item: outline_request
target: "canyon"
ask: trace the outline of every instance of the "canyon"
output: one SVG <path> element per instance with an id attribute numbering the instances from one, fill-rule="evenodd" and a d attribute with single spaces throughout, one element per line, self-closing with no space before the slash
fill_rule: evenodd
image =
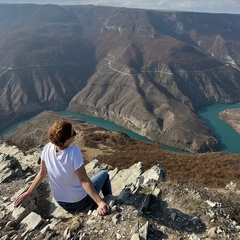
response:
<path id="1" fill-rule="evenodd" d="M 219 141 L 201 120 L 197 116 L 198 107 L 209 104 L 220 103 L 235 103 L 240 101 L 240 83 L 239 60 L 240 24 L 239 15 L 198 13 L 190 12 L 175 12 L 95 6 L 91 5 L 83 6 L 71 6 L 20 4 L 0 4 L 0 53 L 2 57 L 0 61 L 0 129 L 24 118 L 35 116 L 44 110 L 58 110 L 67 109 L 72 112 L 94 116 L 108 120 L 157 142 L 175 148 L 191 152 L 215 151 L 219 149 Z"/>

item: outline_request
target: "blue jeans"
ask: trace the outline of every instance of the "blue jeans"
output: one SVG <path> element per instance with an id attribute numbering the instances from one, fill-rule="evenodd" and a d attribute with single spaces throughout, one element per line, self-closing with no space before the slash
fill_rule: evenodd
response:
<path id="1" fill-rule="evenodd" d="M 108 194 L 112 194 L 111 185 L 109 178 L 108 172 L 106 170 L 102 170 L 99 172 L 91 178 L 91 180 L 93 183 L 95 188 L 98 193 L 99 193 L 101 190 L 104 197 L 108 195 Z M 77 202 L 72 203 L 64 202 L 60 202 L 59 200 L 58 204 L 66 210 L 69 211 L 83 210 L 85 208 L 95 203 L 92 198 L 88 195 L 85 198 Z"/>

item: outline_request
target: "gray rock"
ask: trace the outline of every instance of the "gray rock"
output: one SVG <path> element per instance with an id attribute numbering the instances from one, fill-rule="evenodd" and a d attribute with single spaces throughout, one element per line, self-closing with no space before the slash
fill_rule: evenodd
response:
<path id="1" fill-rule="evenodd" d="M 87 172 L 89 177 L 92 177 L 93 176 L 101 170 L 104 169 L 100 163 L 97 159 L 95 159 L 90 162 L 91 163 L 86 164 L 85 169 L 86 167 L 86 172 Z"/>
<path id="2" fill-rule="evenodd" d="M 15 221 L 14 222 L 18 224 L 19 223 L 30 213 L 30 210 L 28 209 L 26 209 L 22 207 L 17 207 L 19 208 L 14 208 L 13 212 L 12 213 L 12 217 L 13 217 Z"/>
<path id="3" fill-rule="evenodd" d="M 150 199 L 151 195 L 149 194 L 147 194 L 144 199 L 144 200 L 141 205 L 139 211 L 141 215 L 145 210 L 147 210 L 148 206 L 150 202 Z"/>
<path id="4" fill-rule="evenodd" d="M 144 172 L 141 176 L 143 178 L 142 180 L 144 185 L 147 185 L 153 180 L 157 182 L 162 182 L 166 180 L 166 171 L 164 167 L 159 164 L 157 164 L 150 169 Z"/>
<path id="5" fill-rule="evenodd" d="M 117 231 L 116 235 L 116 239 L 121 239 L 122 238 L 121 233 L 120 235 Z"/>
<path id="6" fill-rule="evenodd" d="M 149 226 L 149 222 L 147 221 L 139 230 L 139 234 L 141 239 L 143 240 L 147 240 L 148 238 L 148 232 Z"/>
<path id="7" fill-rule="evenodd" d="M 176 220 L 177 214 L 176 212 L 172 212 L 171 214 L 171 218 L 174 222 Z"/>
<path id="8" fill-rule="evenodd" d="M 44 221 L 40 215 L 34 212 L 31 212 L 28 216 L 24 218 L 21 222 L 22 223 L 27 225 L 27 231 L 29 231 L 33 230 L 37 227 Z"/>
<path id="9" fill-rule="evenodd" d="M 132 233 L 138 233 L 139 227 L 139 223 L 138 222 L 132 227 L 131 232 Z"/>
<path id="10" fill-rule="evenodd" d="M 206 200 L 206 202 L 209 206 L 213 208 L 217 206 L 217 203 L 215 202 L 209 201 L 211 200 Z"/>
<path id="11" fill-rule="evenodd" d="M 64 216 L 65 217 L 71 217 L 72 215 L 73 214 L 69 213 L 64 209 L 60 206 L 59 205 L 53 197 L 51 197 L 51 202 L 50 207 L 49 214 L 55 218 L 60 218 Z"/>
<path id="12" fill-rule="evenodd" d="M 95 224 L 96 222 L 96 218 L 95 217 L 91 217 L 91 219 L 90 217 L 86 223 L 87 225 L 91 225 L 90 226 Z"/>
<path id="13" fill-rule="evenodd" d="M 71 235 L 71 230 L 70 232 L 69 228 L 66 228 L 63 234 L 64 238 L 66 239 L 70 239 Z"/>
<path id="14" fill-rule="evenodd" d="M 0 219 L 2 219 L 5 214 L 4 211 L 0 211 Z"/>
<path id="15" fill-rule="evenodd" d="M 26 178 L 25 182 L 27 183 L 31 183 L 34 179 L 36 175 L 37 174 L 34 174 L 30 175 L 30 176 Z"/>
<path id="16" fill-rule="evenodd" d="M 77 225 L 76 230 L 71 230 L 73 221 L 73 215 L 68 213 L 58 205 L 50 195 L 48 199 L 51 203 L 52 208 L 49 213 L 49 217 L 54 216 L 50 221 L 47 219 L 42 226 L 40 217 L 38 224 L 31 220 L 27 220 L 37 206 L 41 208 L 39 204 L 41 195 L 40 196 L 36 190 L 36 194 L 23 208 L 15 209 L 10 201 L 14 201 L 17 196 L 27 189 L 23 188 L 19 191 L 16 187 L 16 196 L 7 195 L 0 198 L 0 217 L 5 218 L 5 226 L 1 226 L 0 239 L 5 238 L 4 233 L 8 233 L 11 239 L 42 239 L 71 239 L 76 238 L 84 240 L 95 239 L 103 239 L 107 240 L 118 239 L 129 239 L 133 240 L 154 239 L 178 239 L 180 234 L 184 235 L 180 238 L 188 238 L 194 240 L 199 238 L 224 239 L 234 239 L 239 233 L 240 229 L 238 222 L 234 222 L 227 210 L 221 207 L 221 202 L 215 203 L 205 198 L 201 198 L 201 194 L 198 195 L 188 188 L 181 189 L 181 186 L 176 186 L 170 182 L 166 182 L 159 184 L 160 180 L 157 176 L 159 166 L 150 169 L 144 173 L 141 164 L 139 163 L 128 169 L 119 170 L 115 169 L 109 174 L 113 184 L 113 193 L 120 193 L 114 196 L 110 195 L 103 199 L 111 206 L 112 210 L 107 216 L 98 216 L 96 210 L 82 213 L 77 213 L 74 217 L 78 222 L 83 224 L 81 228 Z M 201 219 L 203 213 L 202 209 L 198 217 L 190 216 L 184 206 L 177 205 L 183 201 L 182 193 L 186 193 L 183 197 L 192 197 L 201 203 L 201 208 L 204 208 L 204 225 Z M 103 166 L 95 159 L 92 164 L 88 165 L 90 173 L 92 168 L 98 172 Z M 15 222 L 25 223 L 19 226 L 20 231 L 10 230 Z M 151 233 L 149 230 L 149 223 L 151 223 Z M 221 219 L 221 227 L 217 225 Z M 146 184 L 141 185 L 145 178 Z M 21 187 L 25 184 L 22 179 Z M 11 183 L 4 183 L 4 187 Z M 172 191 L 179 191 L 180 195 Z M 217 226 L 209 229 L 209 226 Z M 35 230 L 33 226 L 37 226 Z M 65 234 L 64 238 L 64 230 L 66 230 Z"/>
<path id="17" fill-rule="evenodd" d="M 0 154 L 0 170 L 1 168 L 0 177 L 0 183 L 3 183 L 7 181 L 12 178 L 22 176 L 23 173 L 22 172 L 21 166 L 19 162 L 16 158 L 12 157 L 9 155 L 4 154 Z"/>
<path id="18" fill-rule="evenodd" d="M 127 186 L 133 184 L 135 186 L 139 177 L 143 172 L 143 164 L 140 162 L 139 162 L 130 167 L 129 169 L 121 170 L 114 175 L 111 179 L 111 182 L 113 191 L 113 195 L 119 195 L 122 190 Z"/>
<path id="19" fill-rule="evenodd" d="M 129 197 L 131 192 L 130 188 L 124 188 L 117 197 L 117 201 L 121 203 L 123 203 L 127 201 L 128 197 Z"/>
<path id="20" fill-rule="evenodd" d="M 112 217 L 112 221 L 116 224 L 118 224 L 120 222 L 121 214 L 118 213 L 116 214 Z"/>
<path id="21" fill-rule="evenodd" d="M 138 233 L 134 233 L 131 238 L 131 240 L 141 240 L 139 234 Z"/>

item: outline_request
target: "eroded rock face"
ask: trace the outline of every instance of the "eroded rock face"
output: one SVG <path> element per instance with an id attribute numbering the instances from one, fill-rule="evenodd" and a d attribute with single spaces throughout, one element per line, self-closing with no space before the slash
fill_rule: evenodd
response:
<path id="1" fill-rule="evenodd" d="M 0 177 L 0 183 L 4 183 L 11 179 L 16 177 L 20 177 L 23 175 L 21 166 L 19 162 L 15 157 L 8 155 L 0 153 L 0 170 L 1 168 Z"/>
<path id="2" fill-rule="evenodd" d="M 88 115 L 93 115 L 114 122 L 123 127 L 155 141 L 170 147 L 195 153 L 197 152 L 216 151 L 221 147 L 219 142 L 206 126 L 189 108 L 184 105 L 175 102 L 175 106 L 169 107 L 165 109 L 158 109 L 158 114 L 153 114 L 147 110 L 144 104 L 138 103 L 139 111 L 133 111 L 134 106 L 129 105 L 131 104 L 122 105 L 122 109 L 117 110 L 114 105 L 116 103 L 106 103 L 109 109 L 114 108 L 116 112 L 110 111 L 103 106 L 100 108 L 96 108 L 93 106 L 89 109 L 87 105 L 82 105 L 84 94 L 79 94 L 74 99 L 78 98 L 78 101 L 73 104 L 70 104 L 69 110 L 71 111 L 82 112 Z"/>
<path id="3" fill-rule="evenodd" d="M 219 113 L 219 118 L 223 121 L 225 122 L 231 127 L 239 134 L 240 134 L 240 110 L 238 109 L 228 109 L 226 110 L 225 110 Z"/>

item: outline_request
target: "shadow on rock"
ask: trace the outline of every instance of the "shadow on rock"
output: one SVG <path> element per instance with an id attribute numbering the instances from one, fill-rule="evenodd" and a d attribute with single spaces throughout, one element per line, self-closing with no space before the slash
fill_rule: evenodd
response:
<path id="1" fill-rule="evenodd" d="M 125 188 L 120 194 L 118 198 L 119 203 L 126 205 L 131 205 L 135 207 L 138 211 L 138 215 L 147 218 L 151 226 L 151 231 L 156 237 L 156 235 L 161 239 L 165 238 L 166 234 L 163 232 L 158 230 L 159 226 L 163 226 L 171 229 L 181 234 L 200 234 L 206 231 L 206 226 L 198 217 L 189 215 L 184 213 L 177 209 L 169 208 L 167 202 L 162 200 L 160 197 L 160 191 L 157 191 L 157 195 L 155 195 L 156 191 L 151 191 L 147 193 L 146 189 L 140 188 L 134 190 L 133 184 L 130 186 Z M 155 229 L 154 225 L 159 225 Z"/>
<path id="2" fill-rule="evenodd" d="M 202 233 L 206 231 L 206 227 L 204 223 L 197 217 L 195 216 L 191 216 L 180 211 L 180 210 L 172 208 L 168 208 L 168 205 L 166 201 L 163 201 L 154 196 L 152 196 L 149 204 L 148 211 L 145 213 L 149 216 L 153 218 L 160 223 L 165 226 L 177 231 L 182 234 L 194 234 L 192 233 L 198 234 Z"/>

